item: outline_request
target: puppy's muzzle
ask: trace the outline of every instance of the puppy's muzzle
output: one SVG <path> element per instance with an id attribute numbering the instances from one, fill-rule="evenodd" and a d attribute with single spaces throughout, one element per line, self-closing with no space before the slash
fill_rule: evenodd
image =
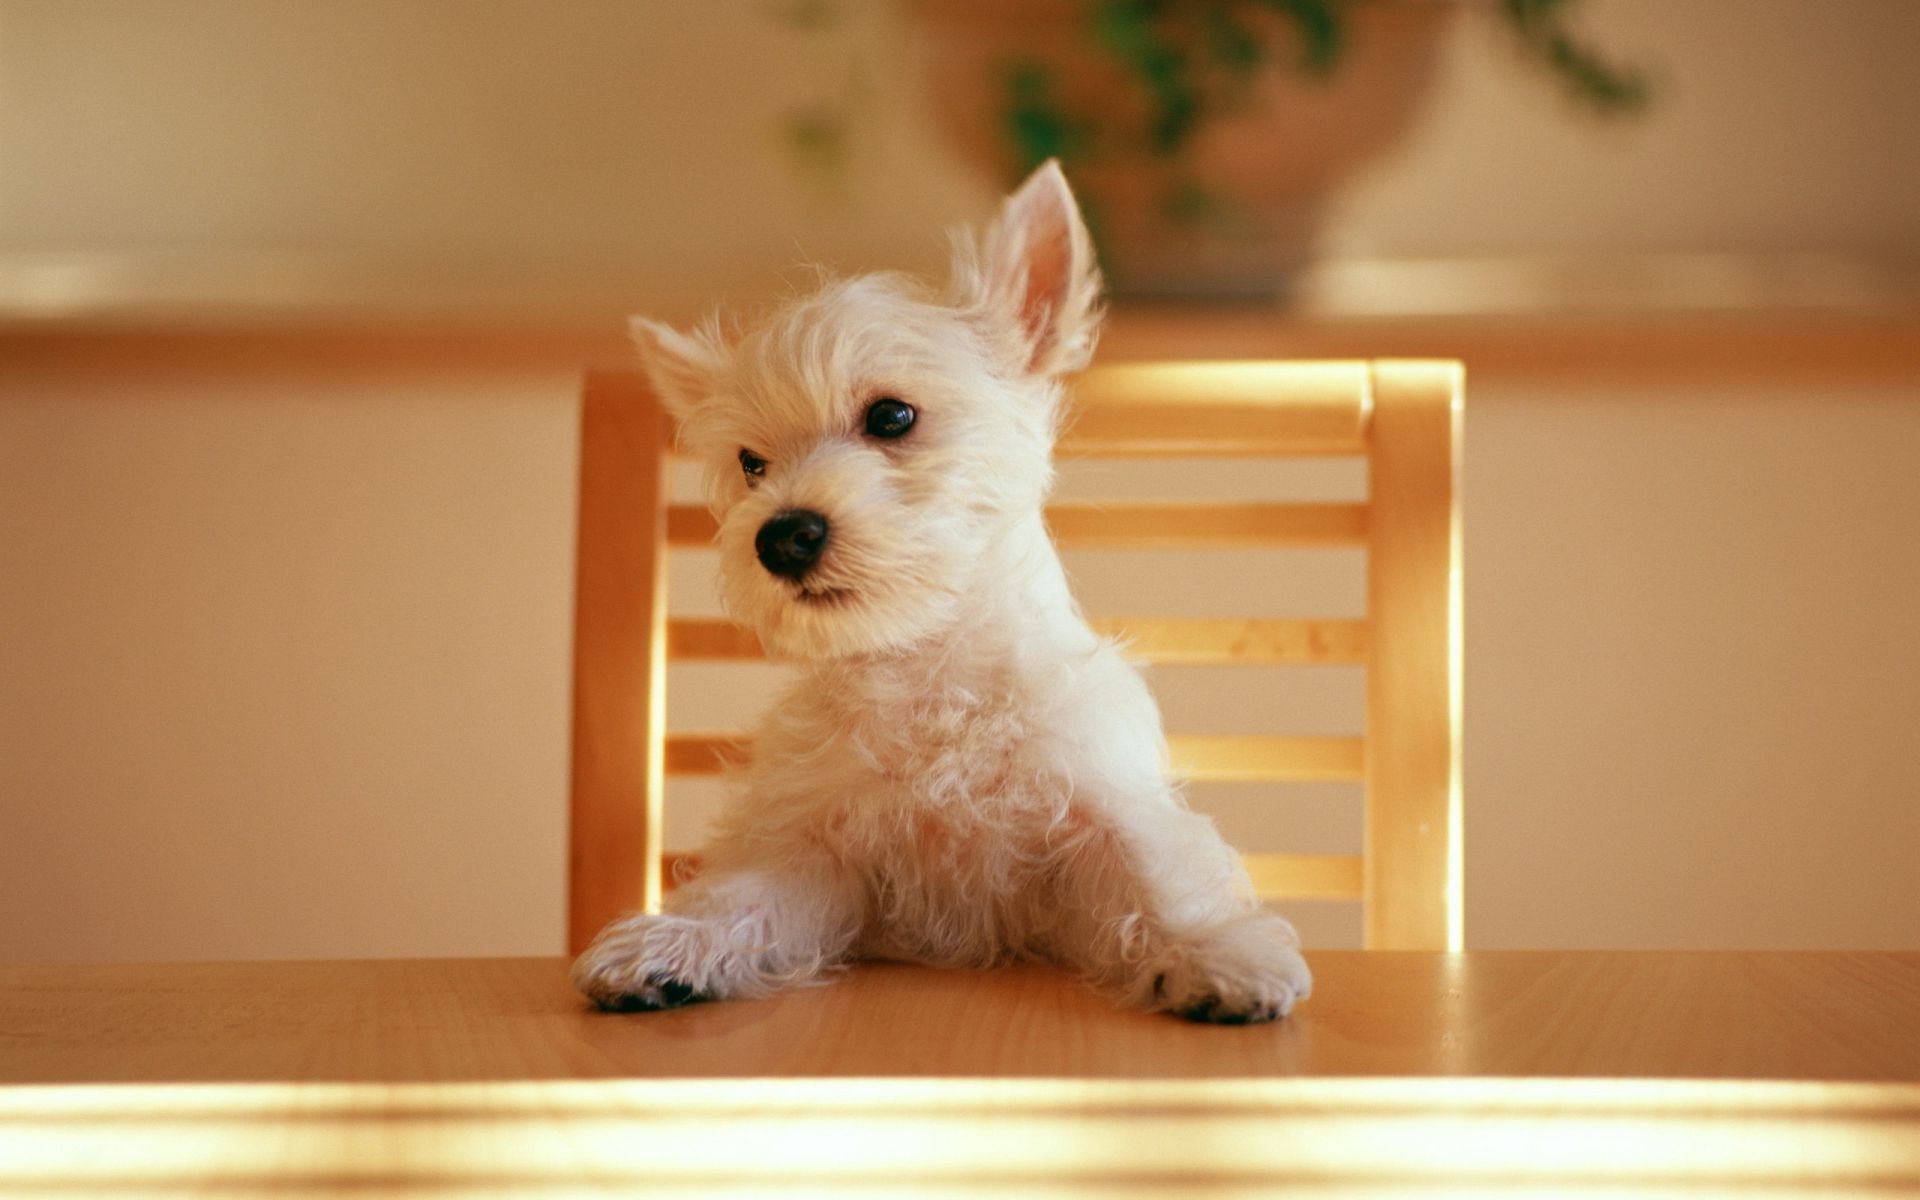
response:
<path id="1" fill-rule="evenodd" d="M 826 519 L 818 513 L 808 510 L 788 510 L 770 519 L 758 531 L 755 542 L 758 557 L 763 566 L 774 575 L 795 580 L 802 578 L 818 561 L 828 541 L 829 529 Z"/>

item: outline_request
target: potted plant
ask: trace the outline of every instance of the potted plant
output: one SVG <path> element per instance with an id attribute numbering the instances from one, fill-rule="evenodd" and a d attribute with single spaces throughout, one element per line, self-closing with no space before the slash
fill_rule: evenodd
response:
<path id="1" fill-rule="evenodd" d="M 1309 258 L 1324 209 L 1340 185 L 1405 132 L 1434 74 L 1441 37 L 1464 0 L 919 0 L 917 47 L 937 120 L 963 154 L 1004 180 L 1016 180 L 1049 156 L 1062 159 L 1083 196 L 1112 286 L 1121 295 L 1241 298 L 1280 298 Z M 1575 39 L 1565 23 L 1568 0 L 1483 0 L 1519 41 L 1576 100 L 1601 113 L 1632 112 L 1646 101 L 1644 76 L 1613 66 Z"/>

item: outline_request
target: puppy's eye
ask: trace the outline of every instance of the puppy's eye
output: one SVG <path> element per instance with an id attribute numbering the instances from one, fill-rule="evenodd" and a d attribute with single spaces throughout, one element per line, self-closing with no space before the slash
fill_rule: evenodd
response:
<path id="1" fill-rule="evenodd" d="M 740 464 L 745 475 L 749 480 L 757 479 L 765 475 L 766 461 L 750 451 L 743 448 L 739 452 L 738 456 Z"/>
<path id="2" fill-rule="evenodd" d="M 903 436 L 912 428 L 917 414 L 913 407 L 893 397 L 883 397 L 872 402 L 866 410 L 864 423 L 865 433 L 876 438 L 893 439 Z"/>

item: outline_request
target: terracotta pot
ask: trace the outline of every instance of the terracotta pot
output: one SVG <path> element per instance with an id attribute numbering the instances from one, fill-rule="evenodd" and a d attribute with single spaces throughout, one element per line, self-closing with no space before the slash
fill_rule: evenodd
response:
<path id="1" fill-rule="evenodd" d="M 1022 166 L 1005 129 L 1009 74 L 1022 62 L 1045 64 L 1064 110 L 1093 116 L 1101 136 L 1065 165 L 1095 224 L 1103 264 L 1117 296 L 1283 298 L 1312 255 L 1325 207 L 1341 185 L 1406 131 L 1432 79 L 1442 35 L 1458 6 L 1437 0 L 1364 0 L 1349 7 L 1345 50 L 1330 76 L 1309 76 L 1293 67 L 1286 41 L 1279 42 L 1239 108 L 1206 119 L 1176 157 L 1157 156 L 1124 133 L 1144 126 L 1145 97 L 1123 68 L 1103 53 L 1089 27 L 1089 0 L 920 0 L 915 41 L 936 119 L 961 152 L 1004 184 L 1013 183 Z M 1169 200 L 1195 183 L 1204 202 L 1181 211 Z M 1292 35 L 1278 18 L 1267 16 L 1267 31 L 1281 40 Z"/>

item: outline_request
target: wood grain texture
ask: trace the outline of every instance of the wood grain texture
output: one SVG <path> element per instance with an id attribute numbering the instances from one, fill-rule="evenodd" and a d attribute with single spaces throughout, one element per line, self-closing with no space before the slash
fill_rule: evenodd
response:
<path id="1" fill-rule="evenodd" d="M 1035 966 L 976 973 L 873 963 L 852 968 L 828 986 L 654 1014 L 598 1014 L 569 988 L 563 959 L 453 960 L 0 968 L 0 1083 L 136 1081 L 426 1081 L 759 1076 L 1062 1076 L 1066 1077 L 1509 1076 L 1920 1081 L 1920 953 L 1326 952 L 1311 954 L 1315 993 L 1284 1023 L 1227 1029 L 1117 1010 L 1061 972 Z"/>
<path id="2" fill-rule="evenodd" d="M 1187 360 L 1102 366 L 1086 371 L 1073 385 L 1074 408 L 1068 415 L 1058 451 L 1063 457 L 1356 455 L 1362 452 L 1370 389 L 1366 362 L 1196 361 Z"/>
<path id="3" fill-rule="evenodd" d="M 1048 506 L 1045 515 L 1056 544 L 1064 548 L 1197 549 L 1361 546 L 1367 541 L 1367 510 L 1364 505 L 1339 503 L 1200 503 L 1168 501 L 1148 503 L 1070 504 Z M 673 505 L 667 514 L 667 534 L 671 545 L 690 548 L 711 546 L 717 527 L 709 511 L 694 505 Z"/>
<path id="4" fill-rule="evenodd" d="M 1160 305 L 1119 306 L 1110 314 L 1100 347 L 1102 361 L 1235 358 L 1322 359 L 1394 357 L 1456 359 L 1471 363 L 1478 386 L 1529 393 L 1551 405 L 1568 387 L 1602 377 L 1621 385 L 1616 395 L 1661 394 L 1676 384 L 1711 383 L 1706 394 L 1743 395 L 1741 384 L 1814 384 L 1795 389 L 1812 404 L 1832 397 L 1834 381 L 1911 380 L 1920 372 L 1920 313 L 1908 304 L 1884 311 L 1765 309 L 1746 311 L 1558 312 L 1381 316 L 1279 315 L 1269 309 Z"/>
<path id="5" fill-rule="evenodd" d="M 1364 861 L 1361 855 L 1250 853 L 1242 856 L 1257 895 L 1265 900 L 1360 900 L 1364 891 Z"/>
<path id="6" fill-rule="evenodd" d="M 1057 452 L 1063 457 L 1258 457 L 1345 456 L 1363 454 L 1370 395 L 1369 365 L 1364 361 L 1286 361 L 1274 359 L 1139 362 L 1093 367 L 1074 380 Z"/>
<path id="7" fill-rule="evenodd" d="M 1056 543 L 1064 548 L 1170 549 L 1351 546 L 1365 543 L 1367 514 L 1363 505 L 1328 503 L 1202 503 L 1169 501 L 1157 503 L 1122 503 L 1049 506 L 1045 516 Z"/>
<path id="8" fill-rule="evenodd" d="M 1318 854 L 1254 853 L 1241 856 L 1257 896 L 1266 901 L 1306 900 L 1361 900 L 1364 894 L 1364 861 L 1361 855 Z M 661 857 L 661 872 L 665 887 L 670 891 L 680 883 L 690 880 L 700 871 L 701 857 L 697 852 L 668 852 Z"/>
<path id="9" fill-rule="evenodd" d="M 1263 618 L 1154 618 L 1118 617 L 1093 619 L 1095 631 L 1125 640 L 1128 654 L 1159 665 L 1343 664 L 1364 662 L 1366 651 L 1366 622 L 1358 620 Z"/>
<path id="10" fill-rule="evenodd" d="M 1459 500 L 1462 376 L 1456 363 L 1375 363 L 1373 420 L 1369 435 L 1370 520 L 1368 594 L 1370 633 L 1367 679 L 1366 946 L 1378 949 L 1458 949 L 1462 944 L 1460 755 L 1462 743 L 1461 546 Z"/>
<path id="11" fill-rule="evenodd" d="M 1532 394 L 1550 403 L 1565 387 L 1603 376 L 1626 384 L 1623 395 L 1645 390 L 1643 384 L 1708 383 L 1699 401 L 1744 395 L 1741 383 L 1794 384 L 1797 398 L 1814 406 L 1832 400 L 1834 382 L 1910 382 L 1920 371 L 1920 313 L 1909 303 L 1867 309 L 1770 306 L 1724 311 L 1570 311 L 1370 314 L 1278 311 L 1273 305 L 1116 305 L 1108 314 L 1099 349 L 1102 366 L 1170 360 L 1340 360 L 1378 357 L 1455 358 L 1471 362 L 1480 386 Z M 266 311 L 250 291 L 243 302 L 145 312 L 117 303 L 95 312 L 10 314 L 0 298 L 0 358 L 31 370 L 64 369 L 73 364 L 129 364 L 148 370 L 209 363 L 302 376 L 349 369 L 574 370 L 580 365 L 630 363 L 632 345 L 607 305 L 595 305 L 587 319 L 562 314 L 426 315 L 376 319 L 347 307 Z"/>
<path id="12" fill-rule="evenodd" d="M 1363 744 L 1359 737 L 1317 736 L 1196 734 L 1169 734 L 1168 747 L 1174 774 L 1198 782 L 1324 781 L 1355 780 L 1362 778 Z"/>
<path id="13" fill-rule="evenodd" d="M 572 735 L 569 817 L 568 945 L 577 952 L 608 921 L 622 912 L 658 905 L 665 692 L 665 596 L 664 477 L 660 414 L 640 377 L 630 371 L 590 374 L 582 400 L 578 541 L 575 595 Z"/>
<path id="14" fill-rule="evenodd" d="M 732 763 L 744 762 L 750 754 L 750 745 L 745 735 L 707 732 L 670 733 L 665 739 L 665 756 L 666 774 L 686 776 L 719 775 Z"/>
<path id="15" fill-rule="evenodd" d="M 1094 617 L 1090 621 L 1096 632 L 1125 641 L 1128 656 L 1159 665 L 1244 665 L 1349 664 L 1365 662 L 1366 623 L 1360 620 L 1263 618 Z M 670 660 L 736 661 L 764 659 L 765 655 L 757 636 L 745 627 L 723 619 L 679 618 L 668 621 L 667 635 Z"/>
<path id="16" fill-rule="evenodd" d="M 1178 776 L 1201 782 L 1316 781 L 1358 780 L 1363 777 L 1364 743 L 1358 737 L 1262 735 L 1172 734 L 1167 739 L 1172 768 Z M 717 775 L 731 762 L 745 761 L 751 750 L 743 735 L 703 732 L 679 732 L 665 736 L 665 768 L 668 775 Z"/>
<path id="17" fill-rule="evenodd" d="M 670 618 L 667 623 L 667 644 L 670 659 L 697 661 L 744 661 L 765 659 L 765 650 L 751 629 L 730 620 L 709 618 Z"/>

